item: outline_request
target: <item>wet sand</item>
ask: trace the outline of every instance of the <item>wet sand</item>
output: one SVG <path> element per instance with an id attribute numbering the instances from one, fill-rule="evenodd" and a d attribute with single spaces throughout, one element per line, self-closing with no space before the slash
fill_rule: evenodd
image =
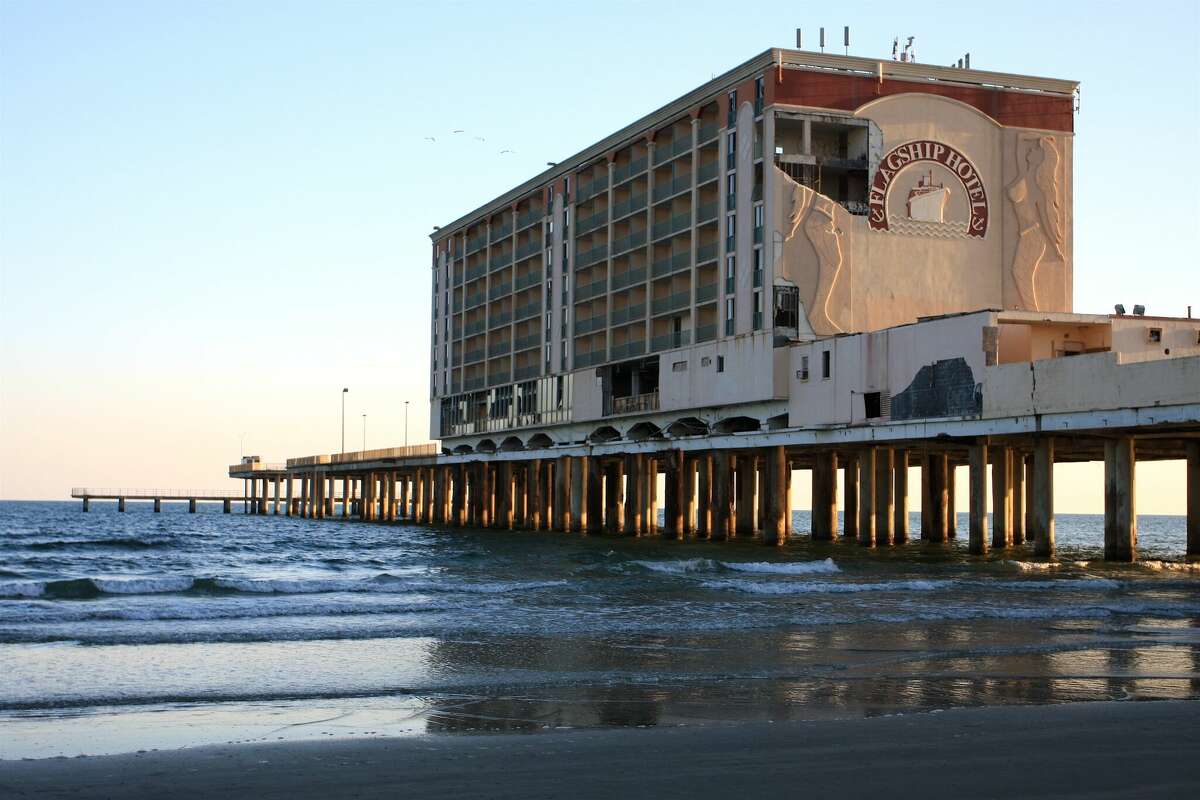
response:
<path id="1" fill-rule="evenodd" d="M 0 762 L 0 796 L 51 798 L 239 797 L 270 798 L 382 797 L 595 798 L 620 797 L 830 796 L 943 797 L 1180 797 L 1200 794 L 1200 760 L 1195 757 L 1200 738 L 1200 706 L 1187 700 L 979 708 L 863 719 L 640 729 L 577 730 L 540 734 L 455 735 L 221 746 L 124 755 Z"/>

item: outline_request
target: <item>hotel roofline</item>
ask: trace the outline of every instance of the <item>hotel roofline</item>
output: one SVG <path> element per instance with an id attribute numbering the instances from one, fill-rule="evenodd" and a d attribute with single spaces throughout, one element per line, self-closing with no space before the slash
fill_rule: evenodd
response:
<path id="1" fill-rule="evenodd" d="M 936 83 L 1065 96 L 1072 96 L 1078 88 L 1079 81 L 907 62 L 771 48 L 701 85 L 499 196 L 434 231 L 429 237 L 435 242 L 457 233 L 481 217 L 494 213 L 615 149 L 644 134 L 647 129 L 657 127 L 688 112 L 693 106 L 768 69 L 788 69 L 844 73 L 850 77 L 866 77 L 927 84 Z"/>

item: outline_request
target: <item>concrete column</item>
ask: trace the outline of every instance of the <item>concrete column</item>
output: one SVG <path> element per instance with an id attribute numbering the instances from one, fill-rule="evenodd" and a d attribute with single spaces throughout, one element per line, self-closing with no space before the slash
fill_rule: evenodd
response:
<path id="1" fill-rule="evenodd" d="M 667 453 L 665 457 L 666 464 L 664 486 L 665 495 L 664 504 L 664 535 L 668 538 L 682 539 L 684 535 L 684 507 L 686 503 L 684 496 L 684 483 L 685 479 L 684 458 L 682 451 L 677 448 Z"/>
<path id="2" fill-rule="evenodd" d="M 153 503 L 153 507 L 154 513 L 161 513 L 161 498 L 155 497 Z"/>
<path id="3" fill-rule="evenodd" d="M 82 499 L 82 511 L 86 513 L 90 511 L 90 500 L 87 496 Z"/>
<path id="4" fill-rule="evenodd" d="M 711 512 L 712 528 L 710 538 L 715 541 L 723 541 L 733 536 L 735 521 L 733 497 L 734 497 L 732 454 L 726 450 L 720 450 L 713 454 L 713 466 L 711 490 L 712 496 L 712 507 Z"/>
<path id="5" fill-rule="evenodd" d="M 456 527 L 464 527 L 466 517 L 465 468 L 464 464 L 456 464 L 451 469 L 452 482 L 450 504 L 450 524 Z"/>
<path id="6" fill-rule="evenodd" d="M 194 498 L 189 498 L 189 513 L 196 513 L 197 509 L 197 500 Z"/>
<path id="7" fill-rule="evenodd" d="M 227 514 L 231 513 L 231 500 L 227 498 L 223 500 L 222 509 L 223 513 Z"/>
<path id="8" fill-rule="evenodd" d="M 570 467 L 570 531 L 577 533 L 582 532 L 586 524 L 587 492 L 586 479 L 586 468 L 587 456 L 570 458 Z"/>
<path id="9" fill-rule="evenodd" d="M 1025 541 L 1025 460 L 1020 452 L 1014 451 L 1011 458 L 1012 472 L 1012 541 L 1014 545 L 1022 545 Z"/>
<path id="10" fill-rule="evenodd" d="M 121 496 L 118 500 L 118 512 L 125 512 L 125 498 Z"/>
<path id="11" fill-rule="evenodd" d="M 683 533 L 685 537 L 694 537 L 696 533 L 696 459 L 687 456 L 683 461 L 683 470 L 681 480 L 683 526 Z"/>
<path id="12" fill-rule="evenodd" d="M 592 456 L 586 459 L 585 469 L 586 493 L 586 500 L 585 504 L 586 518 L 584 530 L 591 534 L 600 533 L 603 529 L 603 477 L 601 461 L 598 457 Z"/>
<path id="13" fill-rule="evenodd" d="M 1137 536 L 1136 501 L 1135 496 L 1136 449 L 1135 440 L 1127 435 L 1117 439 L 1105 440 L 1105 560 L 1129 562 L 1136 560 Z"/>
<path id="14" fill-rule="evenodd" d="M 983 443 L 971 444 L 969 451 L 969 476 L 970 490 L 969 513 L 969 549 L 972 554 L 986 554 L 988 549 L 987 482 L 987 445 Z"/>
<path id="15" fill-rule="evenodd" d="M 736 456 L 736 515 L 735 536 L 751 538 L 755 531 L 755 526 L 756 460 L 752 453 L 742 451 Z"/>
<path id="16" fill-rule="evenodd" d="M 1035 539 L 1034 532 L 1035 526 L 1034 522 L 1033 501 L 1035 462 L 1035 455 L 1031 453 L 1024 456 L 1025 478 L 1024 477 L 1025 488 L 1024 509 L 1025 541 L 1032 543 Z"/>
<path id="17" fill-rule="evenodd" d="M 427 522 L 425 514 L 425 494 L 428 490 L 425 472 L 422 468 L 417 468 L 413 474 L 413 520 L 418 524 L 423 524 Z M 374 504 L 373 489 L 373 475 L 368 482 L 372 487 L 369 502 L 365 497 L 363 501 L 373 508 Z"/>
<path id="18" fill-rule="evenodd" d="M 343 476 L 342 481 L 341 504 L 341 515 L 344 519 L 348 518 L 351 495 L 350 487 L 351 485 L 349 477 Z"/>
<path id="19" fill-rule="evenodd" d="M 300 503 L 299 514 L 302 518 L 307 517 L 307 510 L 309 491 L 308 475 L 302 473 L 300 479 Z"/>
<path id="20" fill-rule="evenodd" d="M 849 454 L 843 466 L 843 501 L 844 505 L 843 518 L 843 537 L 857 541 L 859 533 L 859 476 L 857 456 L 853 454 Z"/>
<path id="21" fill-rule="evenodd" d="M 570 458 L 566 456 L 561 456 L 556 459 L 554 475 L 555 489 L 553 502 L 554 520 L 553 529 L 565 532 L 570 530 L 570 510 L 571 502 L 570 483 L 571 471 Z"/>
<path id="22" fill-rule="evenodd" d="M 923 452 L 920 458 L 920 481 L 921 501 L 920 524 L 920 538 L 927 541 L 932 539 L 932 462 L 929 452 Z"/>
<path id="23" fill-rule="evenodd" d="M 1186 528 L 1187 532 L 1186 547 L 1186 552 L 1189 556 L 1200 555 L 1200 441 L 1190 440 L 1185 442 L 1186 462 Z"/>
<path id="24" fill-rule="evenodd" d="M 642 534 L 644 507 L 644 478 L 642 474 L 644 455 L 636 453 L 632 453 L 625 456 L 625 475 L 626 481 L 625 492 L 624 531 L 626 535 L 638 536 Z"/>
<path id="25" fill-rule="evenodd" d="M 893 540 L 895 544 L 906 544 L 909 539 L 908 480 L 908 450 L 903 448 L 898 448 L 893 451 L 893 501 L 894 505 Z"/>
<path id="26" fill-rule="evenodd" d="M 496 475 L 494 492 L 496 498 L 494 527 L 506 530 L 511 530 L 513 523 L 513 516 L 512 463 L 508 461 L 501 461 L 495 464 Z"/>
<path id="27" fill-rule="evenodd" d="M 511 466 L 513 489 L 513 529 L 525 528 L 528 512 L 526 478 L 527 472 L 525 465 L 519 462 L 513 462 Z"/>
<path id="28" fill-rule="evenodd" d="M 1038 439 L 1035 445 L 1033 482 L 1030 486 L 1033 495 L 1028 499 L 1033 509 L 1033 519 L 1032 532 L 1035 546 L 1034 551 L 1037 556 L 1053 556 L 1055 548 L 1055 540 L 1053 499 L 1054 438 L 1045 436 Z"/>
<path id="29" fill-rule="evenodd" d="M 949 465 L 947 453 L 942 452 L 929 453 L 929 488 L 930 492 L 929 505 L 929 540 L 937 542 L 945 542 L 949 537 L 948 500 L 948 475 Z"/>
<path id="30" fill-rule="evenodd" d="M 525 482 L 527 511 L 525 521 L 525 527 L 531 530 L 540 530 L 542 523 L 543 506 L 542 493 L 542 482 L 541 478 L 542 462 L 539 458 L 525 463 Z"/>
<path id="31" fill-rule="evenodd" d="M 285 485 L 285 516 L 291 517 L 293 513 L 294 492 L 293 479 L 289 476 L 284 479 Z"/>
<path id="32" fill-rule="evenodd" d="M 858 543 L 863 546 L 874 547 L 876 543 L 876 538 L 874 505 L 876 497 L 874 487 L 876 472 L 877 448 L 869 447 L 858 450 L 859 488 L 859 518 Z"/>
<path id="33" fill-rule="evenodd" d="M 542 505 L 541 512 L 542 519 L 541 530 L 548 531 L 553 530 L 554 516 L 554 484 L 555 464 L 553 460 L 544 460 L 540 476 Z"/>
<path id="34" fill-rule="evenodd" d="M 1013 529 L 1013 492 L 1012 483 L 1013 461 L 1011 448 L 999 446 L 992 449 L 991 457 L 992 473 L 991 489 L 992 493 L 992 547 L 999 549 L 1011 548 L 1014 542 Z"/>
<path id="35" fill-rule="evenodd" d="M 947 540 L 953 540 L 957 538 L 956 485 L 956 477 L 957 473 L 956 466 L 951 460 L 947 459 L 945 478 L 945 497 L 946 509 L 945 516 L 946 532 L 945 536 Z"/>
<path id="36" fill-rule="evenodd" d="M 250 500 L 249 509 L 251 514 L 257 514 L 257 498 L 258 484 L 256 479 L 250 479 L 248 483 L 250 488 Z"/>
<path id="37" fill-rule="evenodd" d="M 713 497 L 713 452 L 702 453 L 697 459 L 697 498 L 696 521 L 696 534 L 698 538 L 710 538 L 713 530 L 713 517 L 712 513 Z"/>
<path id="38" fill-rule="evenodd" d="M 656 534 L 658 529 L 657 506 L 657 490 L 658 462 L 656 458 L 648 455 L 644 458 L 642 467 L 643 487 L 642 496 L 643 508 L 642 531 L 643 535 L 652 536 Z"/>
<path id="39" fill-rule="evenodd" d="M 781 546 L 787 542 L 790 531 L 790 503 L 788 499 L 788 491 L 790 466 L 784 446 L 778 444 L 768 449 L 765 454 L 766 476 L 766 490 L 760 494 L 760 500 L 766 507 L 766 523 L 763 530 L 764 544 Z"/>
<path id="40" fill-rule="evenodd" d="M 878 545 L 890 546 L 895 542 L 894 531 L 894 481 L 893 452 L 890 448 L 882 447 L 876 449 L 874 486 L 875 492 L 874 510 L 875 514 L 875 540 Z"/>
<path id="41" fill-rule="evenodd" d="M 604 514 L 605 530 L 611 534 L 619 534 L 623 532 L 624 484 L 624 460 L 618 460 L 609 464 L 605 471 L 605 510 Z"/>
<path id="42" fill-rule="evenodd" d="M 817 541 L 830 541 L 835 539 L 838 530 L 837 477 L 837 456 L 835 452 L 821 452 L 816 455 L 812 473 L 812 523 L 812 538 Z"/>
<path id="43" fill-rule="evenodd" d="M 280 506 L 280 479 L 277 475 L 273 480 L 273 515 L 278 515 Z"/>

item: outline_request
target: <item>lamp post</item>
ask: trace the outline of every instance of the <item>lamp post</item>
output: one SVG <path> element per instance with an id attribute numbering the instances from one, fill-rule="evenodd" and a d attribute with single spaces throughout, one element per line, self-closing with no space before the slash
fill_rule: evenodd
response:
<path id="1" fill-rule="evenodd" d="M 404 404 L 405 418 L 404 416 L 405 424 L 405 433 L 404 442 L 406 448 L 408 445 L 408 411 L 409 401 L 405 399 Z"/>
<path id="2" fill-rule="evenodd" d="M 366 430 L 367 414 L 363 413 L 362 416 L 362 448 L 365 453 L 366 450 Z"/>
<path id="3" fill-rule="evenodd" d="M 345 399 L 348 392 L 348 388 L 343 388 L 341 395 L 342 402 L 341 413 L 341 453 L 345 453 Z"/>

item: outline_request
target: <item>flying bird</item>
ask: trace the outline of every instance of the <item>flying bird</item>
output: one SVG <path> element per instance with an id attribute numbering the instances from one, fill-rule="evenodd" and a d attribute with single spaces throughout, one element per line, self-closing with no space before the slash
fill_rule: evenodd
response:
<path id="1" fill-rule="evenodd" d="M 483 137 L 476 136 L 475 138 L 474 136 L 474 140 L 482 142 L 486 141 L 487 140 Z"/>
<path id="2" fill-rule="evenodd" d="M 428 141 L 435 142 L 436 142 L 436 138 L 429 136 L 424 137 L 424 139 Z"/>
<path id="3" fill-rule="evenodd" d="M 515 151 L 514 151 L 510 149 L 505 149 L 500 151 L 500 154 L 515 154 Z"/>
<path id="4" fill-rule="evenodd" d="M 466 131 L 460 129 L 452 131 L 453 134 L 458 134 L 463 133 Z"/>

